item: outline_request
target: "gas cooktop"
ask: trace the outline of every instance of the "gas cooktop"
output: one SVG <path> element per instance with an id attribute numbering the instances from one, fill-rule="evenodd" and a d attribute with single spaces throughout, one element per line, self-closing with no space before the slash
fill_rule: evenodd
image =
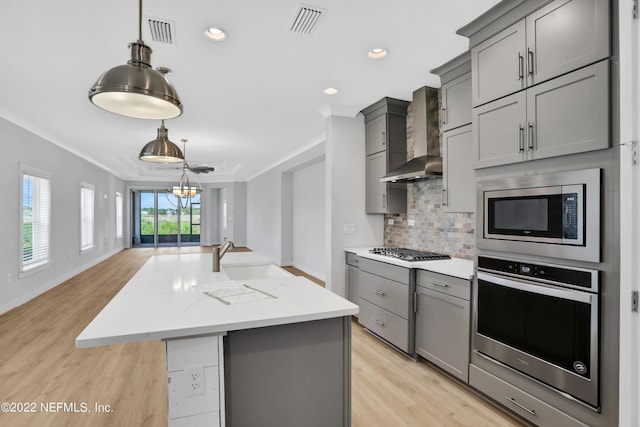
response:
<path id="1" fill-rule="evenodd" d="M 407 261 L 424 261 L 431 260 L 450 259 L 450 256 L 433 252 L 425 251 L 421 251 L 405 248 L 381 247 L 383 248 L 374 248 L 368 251 L 371 253 L 395 258 Z"/>

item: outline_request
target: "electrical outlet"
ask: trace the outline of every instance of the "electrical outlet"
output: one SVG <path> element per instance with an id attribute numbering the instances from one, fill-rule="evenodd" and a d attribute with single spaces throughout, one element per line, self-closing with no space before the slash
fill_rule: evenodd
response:
<path id="1" fill-rule="evenodd" d="M 409 219 L 408 221 L 408 225 L 411 226 L 415 226 L 415 220 L 413 219 Z"/>
<path id="2" fill-rule="evenodd" d="M 394 219 L 389 218 L 388 221 L 387 221 L 389 225 L 394 225 Z"/>
<path id="3" fill-rule="evenodd" d="M 193 396 L 200 395 L 205 393 L 205 381 L 204 366 L 200 366 L 198 367 L 184 368 L 184 378 L 185 396 Z"/>

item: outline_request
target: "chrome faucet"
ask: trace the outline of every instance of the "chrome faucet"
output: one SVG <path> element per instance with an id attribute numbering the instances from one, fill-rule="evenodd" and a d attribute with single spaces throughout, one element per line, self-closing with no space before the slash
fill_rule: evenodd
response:
<path id="1" fill-rule="evenodd" d="M 213 247 L 213 272 L 220 272 L 220 261 L 227 251 L 231 248 L 236 248 L 232 241 L 230 241 L 225 237 L 222 245 Z"/>

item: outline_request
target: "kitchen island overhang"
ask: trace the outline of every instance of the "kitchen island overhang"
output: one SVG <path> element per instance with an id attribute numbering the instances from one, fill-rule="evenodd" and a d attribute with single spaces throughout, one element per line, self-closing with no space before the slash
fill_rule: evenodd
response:
<path id="1" fill-rule="evenodd" d="M 159 255 L 151 258 L 93 320 L 76 339 L 76 347 L 83 348 L 147 340 L 165 340 L 167 344 L 168 381 L 174 380 L 174 389 L 169 382 L 169 423 L 189 417 L 191 422 L 209 425 L 215 416 L 223 426 L 225 421 L 237 424 L 254 419 L 271 420 L 281 425 L 324 423 L 350 425 L 351 316 L 357 313 L 359 307 L 302 277 L 292 276 L 242 280 L 230 280 L 224 272 L 224 266 L 254 266 L 271 264 L 270 259 L 254 252 L 228 253 L 222 261 L 222 273 L 212 273 L 212 254 Z M 183 385 L 177 390 L 176 379 L 186 384 L 186 377 L 203 375 L 207 387 L 197 395 Z M 213 371 L 203 348 L 220 346 L 216 376 L 209 377 Z M 211 410 L 198 403 L 206 395 L 218 392 L 219 403 Z M 240 397 L 255 392 L 257 384 L 261 384 L 261 402 L 250 402 Z M 277 386 L 277 393 L 266 393 L 276 378 L 274 372 L 289 373 Z M 179 343 L 182 347 L 181 353 L 171 353 L 171 343 Z M 201 343 L 208 336 L 220 344 Z M 284 424 L 282 411 L 286 406 L 288 410 Z M 249 378 L 243 373 L 254 368 Z M 245 295 L 233 295 L 237 288 Z M 193 353 L 181 362 L 183 354 Z M 319 388 L 314 388 L 313 383 L 324 384 Z M 327 373 L 334 378 L 327 382 Z M 332 410 L 326 411 L 328 402 Z"/>

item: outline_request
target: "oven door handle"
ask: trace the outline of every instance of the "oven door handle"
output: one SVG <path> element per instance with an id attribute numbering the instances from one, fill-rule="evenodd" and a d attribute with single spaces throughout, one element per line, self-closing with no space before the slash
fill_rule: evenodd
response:
<path id="1" fill-rule="evenodd" d="M 503 277 L 478 271 L 476 279 L 481 280 L 497 285 L 528 292 L 580 302 L 588 304 L 594 303 L 596 295 L 577 290 L 571 290 L 558 288 L 543 284 L 535 284 L 528 282 Z"/>

